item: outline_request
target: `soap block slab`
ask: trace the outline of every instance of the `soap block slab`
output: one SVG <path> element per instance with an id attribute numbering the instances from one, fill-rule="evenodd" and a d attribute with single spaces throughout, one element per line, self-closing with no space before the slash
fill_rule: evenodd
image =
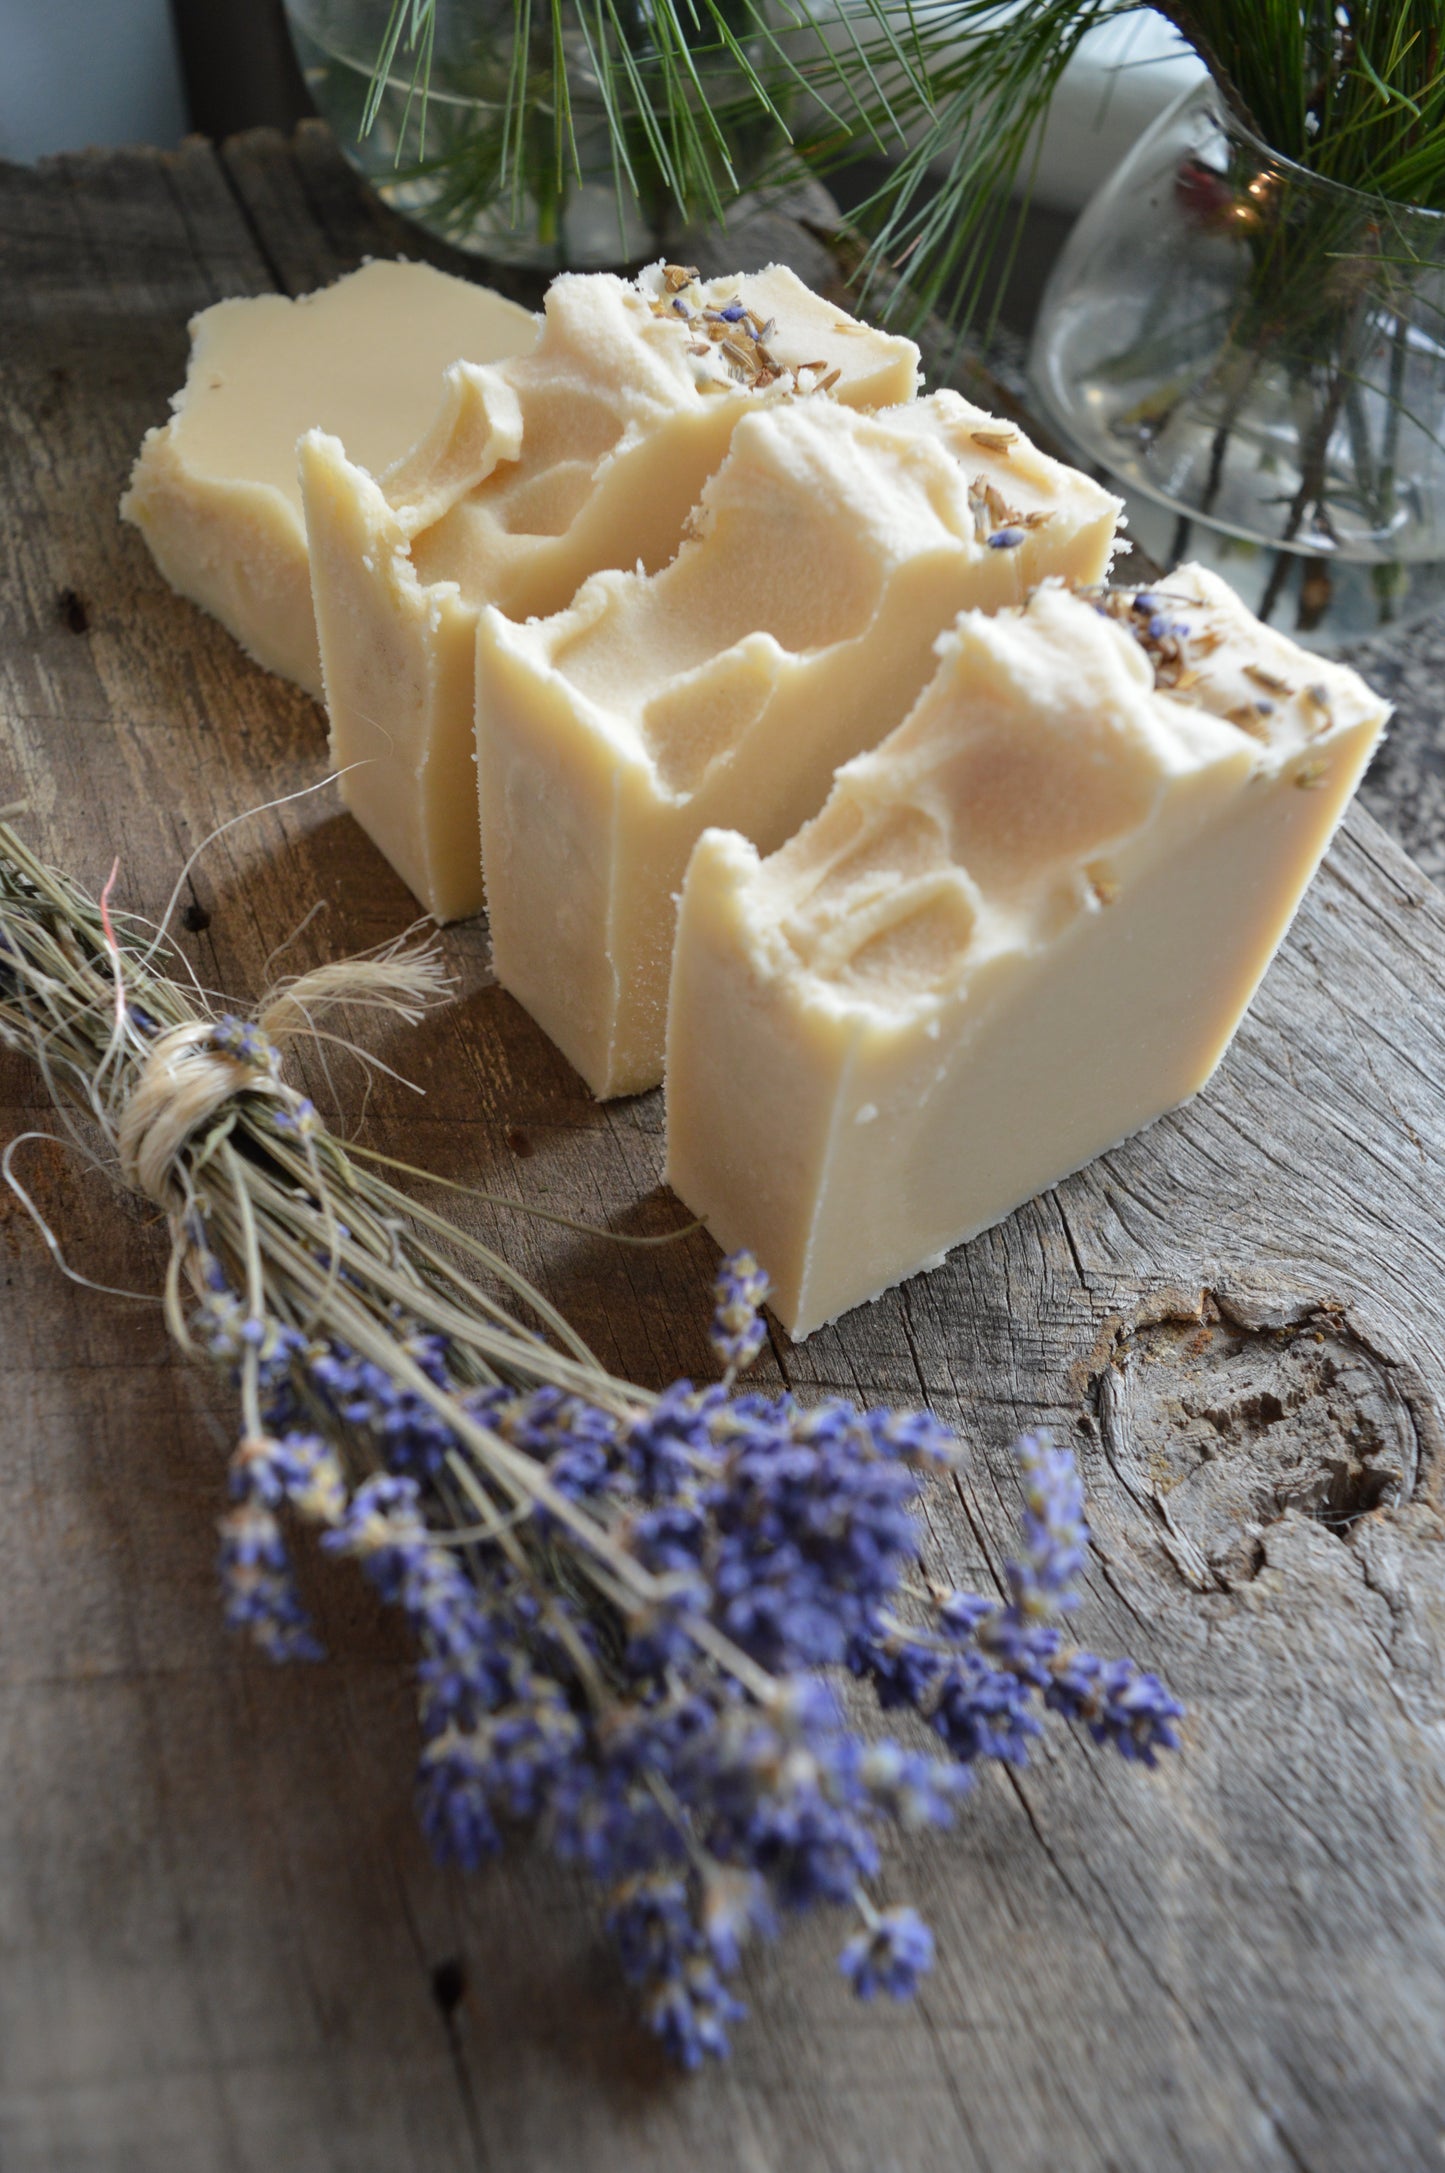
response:
<path id="1" fill-rule="evenodd" d="M 1258 624 L 1217 577 L 1187 566 L 1142 599 L 1117 591 L 1104 607 L 1050 585 L 1017 613 L 961 616 L 913 713 L 882 745 L 844 768 L 821 815 L 769 859 L 735 831 L 709 830 L 693 855 L 683 893 L 671 984 L 667 1092 L 668 1181 L 726 1248 L 751 1247 L 771 1276 L 775 1311 L 798 1338 L 915 1272 L 1199 1090 L 1221 1059 L 1375 746 L 1388 710 L 1352 672 L 1307 654 Z"/>
<path id="2" fill-rule="evenodd" d="M 965 604 L 991 611 L 1015 603 L 1046 573 L 1100 582 L 1114 546 L 1119 502 L 953 392 L 869 416 L 811 397 L 742 419 L 677 558 L 661 572 L 600 573 L 565 614 L 519 627 L 495 609 L 482 615 L 477 644 L 477 742 L 483 852 L 495 970 L 601 1097 L 641 1091 L 661 1079 L 676 899 L 694 843 L 708 825 L 732 825 L 769 851 L 820 808 L 837 766 L 884 736 L 906 713 L 934 667 L 933 644 Z"/>
<path id="3" fill-rule="evenodd" d="M 190 366 L 168 422 L 147 433 L 119 510 L 142 534 L 169 585 L 219 619 L 256 661 L 320 697 L 322 686 L 296 450 L 301 433 L 318 425 L 337 433 L 365 467 L 379 471 L 401 459 L 434 420 L 442 372 L 460 357 L 483 364 L 526 352 L 537 339 L 538 319 L 500 295 L 422 264 L 374 260 L 316 293 L 293 299 L 274 293 L 219 302 L 192 318 Z"/>
<path id="4" fill-rule="evenodd" d="M 348 806 L 428 910 L 441 920 L 467 917 L 483 905 L 474 759 L 476 613 L 490 605 L 518 618 L 561 611 L 588 576 L 605 567 L 662 567 L 676 552 L 690 513 L 743 415 L 800 393 L 871 408 L 912 399 L 920 379 L 914 343 L 861 325 L 779 266 L 700 285 L 685 268 L 657 264 L 632 281 L 606 274 L 562 275 L 548 290 L 541 336 L 533 353 L 490 367 L 456 366 L 435 387 L 439 408 L 420 441 L 381 475 L 336 431 L 303 440 L 301 463 L 332 750 Z"/>

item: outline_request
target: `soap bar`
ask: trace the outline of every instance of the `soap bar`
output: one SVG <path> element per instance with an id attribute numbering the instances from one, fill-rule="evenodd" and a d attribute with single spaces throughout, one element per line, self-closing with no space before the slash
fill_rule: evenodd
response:
<path id="1" fill-rule="evenodd" d="M 607 274 L 561 276 L 548 291 L 542 336 L 533 354 L 489 368 L 458 367 L 448 374 L 436 423 L 411 453 L 378 478 L 340 434 L 308 437 L 300 455 L 333 753 L 350 809 L 432 914 L 447 920 L 479 911 L 484 898 L 476 825 L 473 727 L 476 611 L 491 604 L 516 618 L 561 611 L 586 577 L 602 568 L 665 565 L 677 549 L 691 510 L 743 414 L 799 397 L 871 407 L 911 399 L 918 382 L 918 351 L 911 341 L 869 329 L 811 292 L 783 266 L 699 285 L 686 268 L 655 265 L 633 282 Z"/>
<path id="2" fill-rule="evenodd" d="M 751 1247 L 771 1277 L 777 1315 L 796 1338 L 905 1278 L 1198 1090 L 1221 1059 L 1371 754 L 1388 711 L 1357 676 L 1260 627 L 1218 578 L 1186 566 L 1151 595 L 1112 594 L 1105 609 L 1050 585 L 1015 613 L 961 616 L 914 711 L 886 741 L 842 770 L 822 814 L 769 859 L 735 831 L 709 830 L 688 867 L 673 963 L 668 1040 L 667 1169 L 672 1186 L 726 1248 Z"/>
<path id="3" fill-rule="evenodd" d="M 218 618 L 257 661 L 320 696 L 321 682 L 296 455 L 300 433 L 318 424 L 339 433 L 365 467 L 383 469 L 399 459 L 434 421 L 443 370 L 460 357 L 484 363 L 527 351 L 537 339 L 537 318 L 493 292 L 420 264 L 374 260 L 323 291 L 294 300 L 275 294 L 219 302 L 192 319 L 188 375 L 169 422 L 147 433 L 120 510 L 141 531 L 168 583 Z"/>
<path id="4" fill-rule="evenodd" d="M 809 398 L 744 418 L 676 559 L 658 574 L 604 572 L 584 586 L 569 611 L 522 627 L 489 610 L 479 627 L 477 736 L 484 861 L 495 969 L 501 982 L 528 1007 L 600 1097 L 640 1091 L 661 1079 L 676 895 L 696 839 L 709 824 L 732 825 L 769 850 L 820 808 L 838 764 L 879 740 L 904 716 L 934 667 L 933 644 L 965 604 L 989 610 L 1015 603 L 1045 573 L 1099 582 L 1114 544 L 1118 501 L 951 392 L 869 417 Z"/>

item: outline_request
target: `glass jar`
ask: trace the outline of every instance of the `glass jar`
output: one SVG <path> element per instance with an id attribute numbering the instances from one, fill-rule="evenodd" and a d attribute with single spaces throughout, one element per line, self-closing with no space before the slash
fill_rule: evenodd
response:
<path id="1" fill-rule="evenodd" d="M 1260 615 L 1319 648 L 1415 619 L 1445 597 L 1445 215 L 1367 198 L 1273 154 L 1225 109 L 1213 84 L 1205 80 L 1161 117 L 1082 213 L 1046 289 L 1030 355 L 1030 375 L 1045 411 L 1077 457 L 1120 488 L 1129 505 L 1131 533 L 1161 566 L 1199 558 L 1226 576 Z"/>
<path id="2" fill-rule="evenodd" d="M 657 255 L 680 222 L 643 110 L 665 66 L 677 74 L 677 56 L 660 56 L 652 41 L 648 0 L 625 0 L 609 13 L 614 56 L 611 110 L 578 11 L 562 11 L 560 37 L 566 61 L 566 124 L 558 151 L 552 10 L 535 6 L 522 70 L 513 0 L 438 0 L 427 98 L 413 90 L 413 55 L 399 51 L 381 84 L 372 126 L 362 135 L 374 74 L 393 11 L 393 0 L 284 0 L 289 29 L 309 90 L 345 155 L 391 207 L 455 246 L 497 262 L 556 270 L 615 266 Z M 697 153 L 723 201 L 751 178 L 778 135 L 746 93 L 745 73 L 712 29 L 691 50 Z M 731 177 L 716 136 L 720 134 L 731 156 Z"/>

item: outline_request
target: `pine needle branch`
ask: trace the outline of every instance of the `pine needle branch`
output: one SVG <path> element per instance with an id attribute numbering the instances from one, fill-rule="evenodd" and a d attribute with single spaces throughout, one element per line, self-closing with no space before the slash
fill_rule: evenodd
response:
<path id="1" fill-rule="evenodd" d="M 790 0 L 548 0 L 545 12 L 516 0 L 500 152 L 460 143 L 417 173 L 451 168 L 449 207 L 456 228 L 498 199 L 557 198 L 580 169 L 576 125 L 583 88 L 570 74 L 585 57 L 586 95 L 606 122 L 617 189 L 652 207 L 715 218 L 760 169 L 793 153 L 823 172 L 868 148 L 893 156 L 892 170 L 859 215 L 873 242 L 871 266 L 904 265 L 919 310 L 950 302 L 961 321 L 979 304 L 998 250 L 1017 243 L 1017 210 L 1006 201 L 1029 179 L 1053 95 L 1090 32 L 1141 9 L 1143 0 L 953 0 L 921 9 L 915 0 L 844 0 L 829 14 Z M 1231 112 L 1276 153 L 1346 187 L 1393 202 L 1445 209 L 1445 0 L 1250 0 L 1160 0 L 1161 11 L 1205 62 Z M 361 127 L 374 127 L 388 88 L 416 108 L 420 134 L 437 63 L 437 0 L 393 0 Z M 477 100 L 475 130 L 495 128 L 485 101 Z"/>

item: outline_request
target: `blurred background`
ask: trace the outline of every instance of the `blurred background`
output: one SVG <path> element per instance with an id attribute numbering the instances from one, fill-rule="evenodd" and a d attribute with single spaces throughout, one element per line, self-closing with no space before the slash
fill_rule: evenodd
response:
<path id="1" fill-rule="evenodd" d="M 32 162 L 58 152 L 142 142 L 169 151 L 190 132 L 221 139 L 247 128 L 291 128 L 316 111 L 289 39 L 281 0 L 0 0 L 0 159 Z M 1045 281 L 1075 216 L 1155 118 L 1203 69 L 1161 15 L 1140 11 L 1093 32 L 1067 73 L 1050 114 L 1022 247 L 997 272 L 997 324 L 1020 339 L 1028 338 Z M 879 159 L 861 158 L 827 180 L 845 211 L 867 197 L 883 175 Z"/>
<path id="2" fill-rule="evenodd" d="M 172 148 L 189 131 L 221 136 L 255 125 L 289 126 L 312 109 L 287 38 L 280 0 L 40 0 L 0 0 L 0 157 L 20 162 L 83 147 L 143 143 Z"/>
<path id="3" fill-rule="evenodd" d="M 21 162 L 87 147 L 140 144 L 172 148 L 190 131 L 220 138 L 260 125 L 288 130 L 315 110 L 289 40 L 280 0 L 0 0 L 0 157 Z M 1153 119 L 1202 71 L 1169 24 L 1154 14 L 1137 14 L 1093 34 L 1067 74 L 1053 106 L 1033 194 L 1027 242 L 1010 269 L 1001 313 L 1003 324 L 1026 336 L 1048 268 L 1074 216 Z M 862 157 L 852 169 L 829 176 L 829 185 L 845 208 L 864 199 L 879 179 L 879 163 Z"/>
<path id="4" fill-rule="evenodd" d="M 287 129 L 314 110 L 287 37 L 281 0 L 42 0 L 0 0 L 0 157 L 22 161 L 91 146 L 145 143 L 171 148 L 190 130 L 219 138 L 261 124 Z M 1202 70 L 1162 17 L 1142 13 L 1095 32 L 1071 69 L 1053 108 L 1034 198 L 1043 207 L 1070 214 L 1088 198 L 1152 119 Z"/>

